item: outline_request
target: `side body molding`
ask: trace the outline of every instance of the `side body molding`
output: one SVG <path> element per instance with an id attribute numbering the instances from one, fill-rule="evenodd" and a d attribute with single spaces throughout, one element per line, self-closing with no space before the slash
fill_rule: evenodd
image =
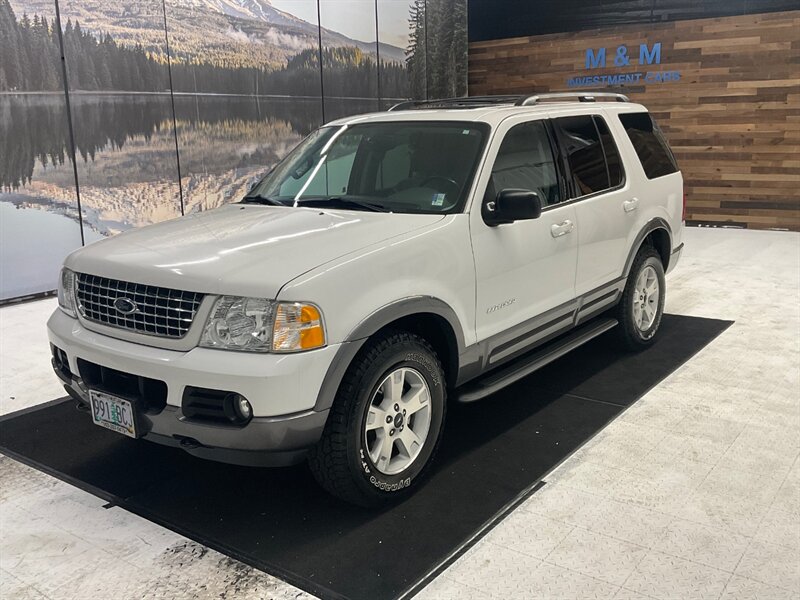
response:
<path id="1" fill-rule="evenodd" d="M 414 296 L 401 299 L 386 305 L 373 312 L 353 328 L 341 345 L 326 373 L 322 383 L 314 410 L 320 411 L 329 409 L 346 371 L 353 359 L 369 337 L 387 325 L 401 318 L 420 313 L 432 314 L 442 318 L 448 323 L 453 334 L 457 356 L 461 357 L 465 350 L 465 339 L 461 324 L 455 312 L 446 302 L 431 296 Z"/>

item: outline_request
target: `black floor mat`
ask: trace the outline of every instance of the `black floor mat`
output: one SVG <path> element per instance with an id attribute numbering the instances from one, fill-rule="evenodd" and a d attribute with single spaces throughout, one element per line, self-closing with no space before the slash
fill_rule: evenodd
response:
<path id="1" fill-rule="evenodd" d="M 257 469 L 231 466 L 193 458 L 182 451 L 124 437 L 95 426 L 67 400 L 0 419 L 0 448 L 3 452 L 213 548 L 325 598 L 379 599 L 395 598 L 414 591 L 452 559 L 476 533 L 497 521 L 550 471 L 622 411 L 726 329 L 731 322 L 665 314 L 658 342 L 641 354 L 625 355 L 612 350 L 605 335 L 527 378 L 479 403 L 451 406 L 443 442 L 433 474 L 415 494 L 402 504 L 378 512 L 349 507 L 322 493 L 304 466 L 286 469 Z"/>

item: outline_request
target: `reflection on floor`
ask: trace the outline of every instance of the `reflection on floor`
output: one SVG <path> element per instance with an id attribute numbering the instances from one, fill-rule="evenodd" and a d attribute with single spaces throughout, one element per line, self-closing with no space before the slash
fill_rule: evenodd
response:
<path id="1" fill-rule="evenodd" d="M 648 394 L 548 477 L 548 484 L 422 592 L 419 598 L 653 598 L 722 597 L 797 598 L 800 588 L 800 236 L 791 233 L 689 229 L 682 263 L 669 279 L 668 312 L 731 319 L 737 322 L 701 353 Z M 296 598 L 308 596 L 288 585 L 117 508 L 103 508 L 103 501 L 0 455 L 0 598 L 107 598 L 242 597 Z M 62 394 L 50 370 L 44 322 L 56 305 L 54 299 L 0 309 L 0 412 L 6 413 Z"/>

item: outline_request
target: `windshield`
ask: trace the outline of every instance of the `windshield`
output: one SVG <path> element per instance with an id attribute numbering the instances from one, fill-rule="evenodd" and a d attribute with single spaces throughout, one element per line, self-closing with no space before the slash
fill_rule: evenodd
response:
<path id="1" fill-rule="evenodd" d="M 387 122 L 323 127 L 313 132 L 274 169 L 250 191 L 243 201 L 290 206 L 331 206 L 350 209 L 410 213 L 445 213 L 458 211 L 463 206 L 485 139 L 488 126 L 480 123 L 450 122 Z"/>

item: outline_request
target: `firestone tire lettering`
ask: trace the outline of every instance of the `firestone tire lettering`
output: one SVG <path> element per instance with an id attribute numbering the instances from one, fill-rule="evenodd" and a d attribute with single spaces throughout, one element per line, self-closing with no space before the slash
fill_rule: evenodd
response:
<path id="1" fill-rule="evenodd" d="M 425 366 L 434 384 L 437 386 L 442 385 L 439 377 L 439 370 L 432 364 L 427 356 L 420 354 L 410 353 L 405 356 L 407 361 L 417 362 Z"/>
<path id="2" fill-rule="evenodd" d="M 369 480 L 371 484 L 382 491 L 393 492 L 409 487 L 411 484 L 411 478 L 409 477 L 398 482 L 389 484 L 389 483 L 378 480 L 375 476 L 371 476 Z"/>

